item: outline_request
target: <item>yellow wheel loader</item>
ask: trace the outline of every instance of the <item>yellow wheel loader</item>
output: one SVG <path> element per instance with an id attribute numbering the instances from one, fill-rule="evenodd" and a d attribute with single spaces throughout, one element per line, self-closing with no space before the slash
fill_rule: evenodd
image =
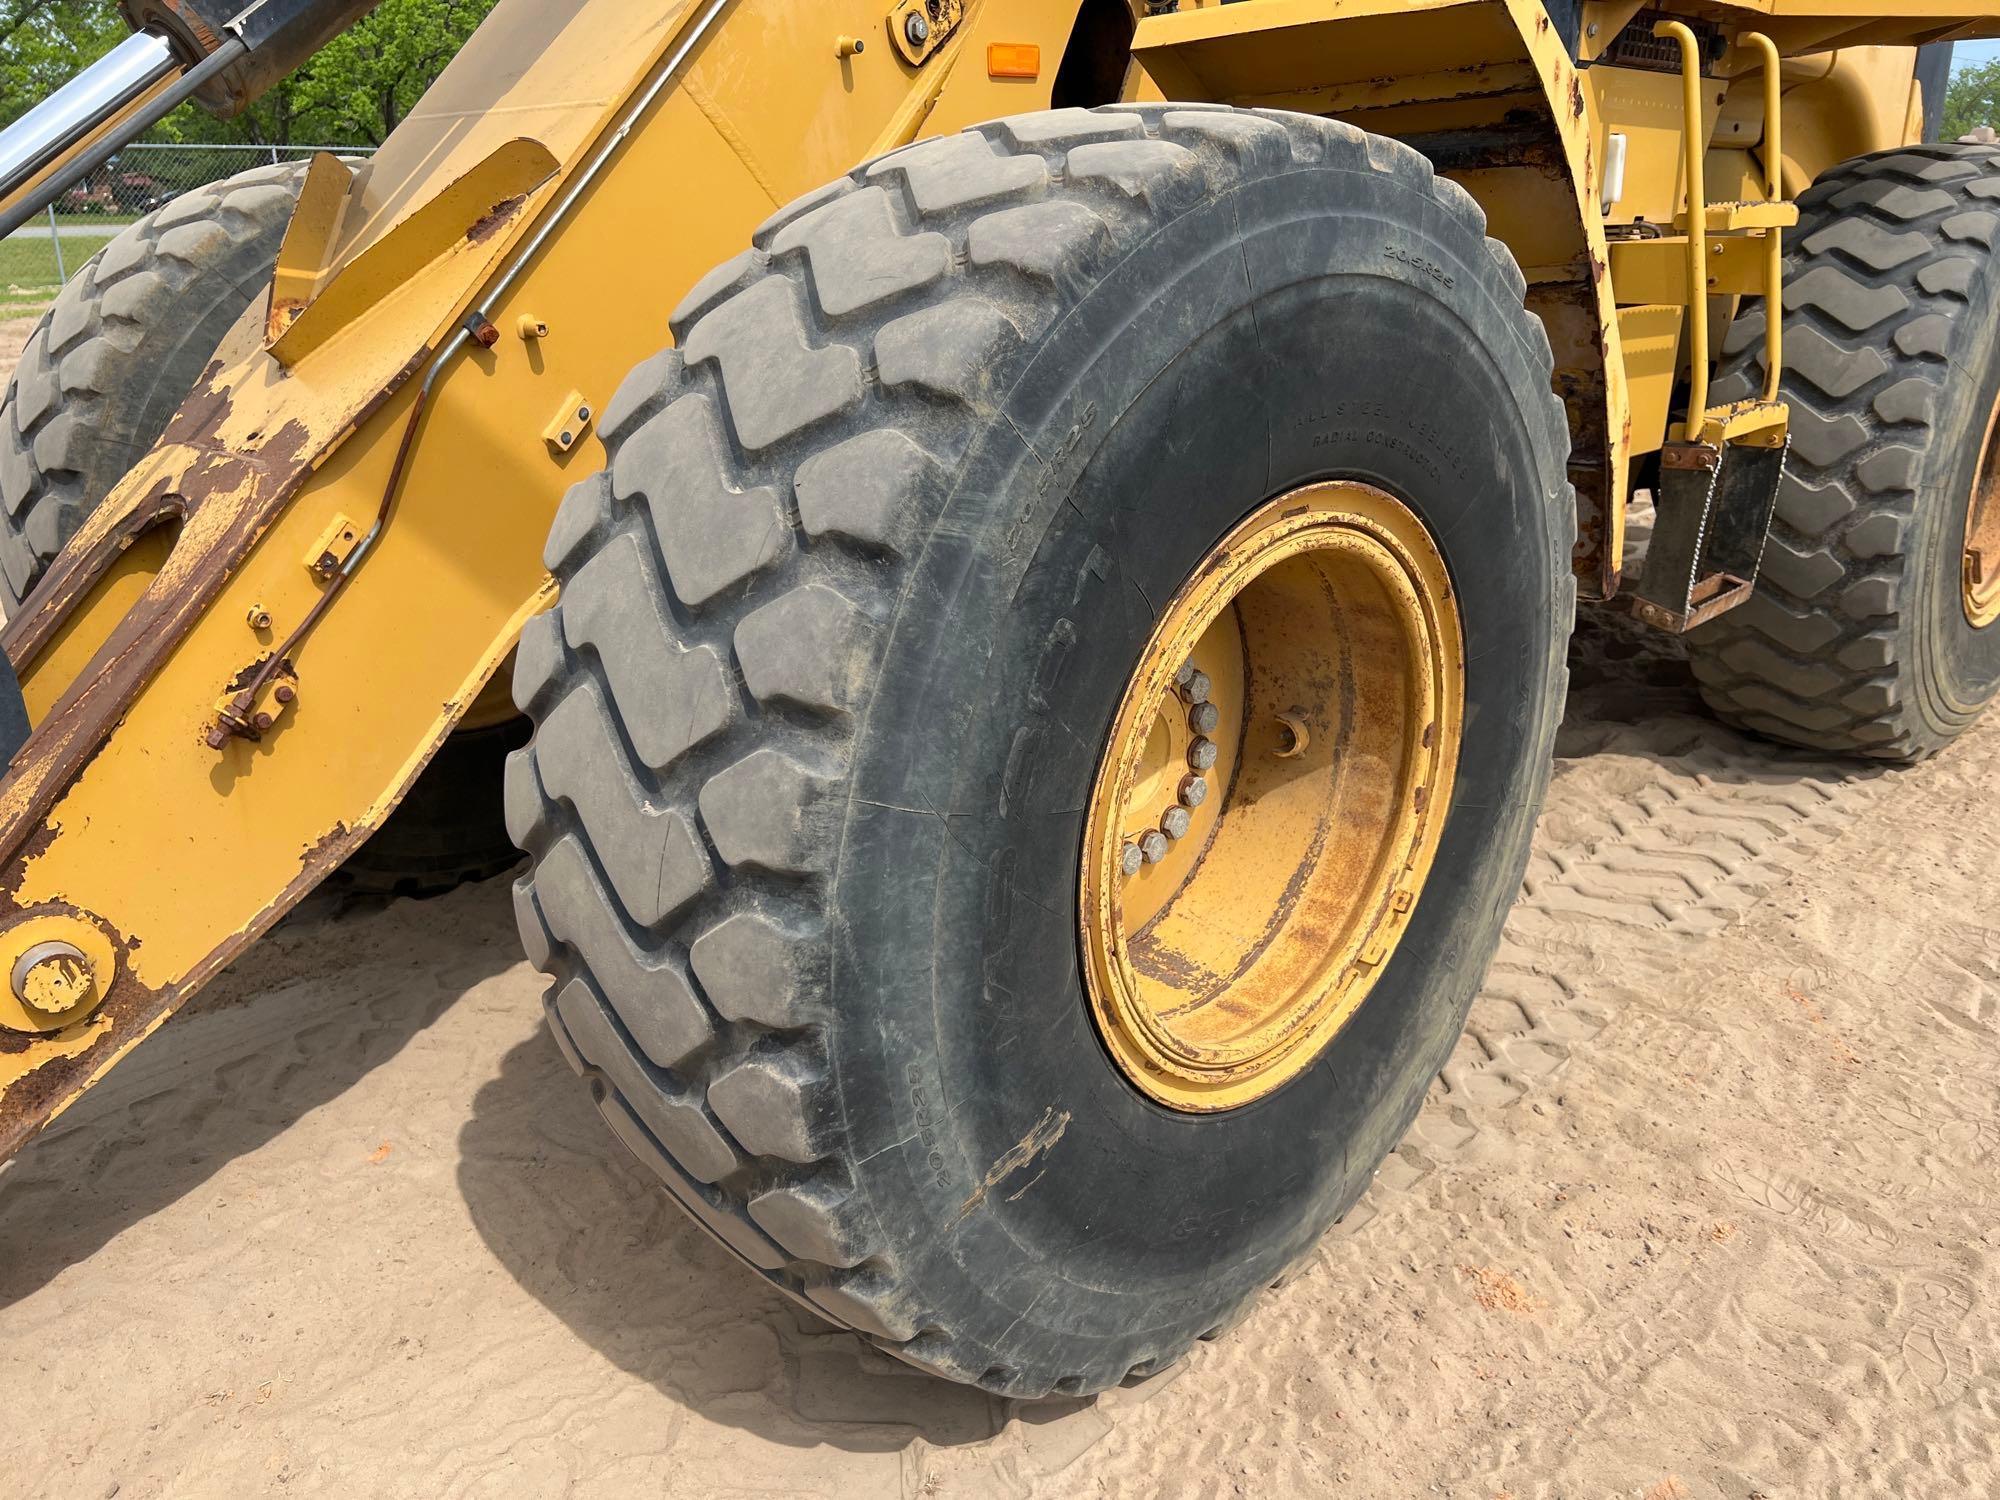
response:
<path id="1" fill-rule="evenodd" d="M 337 872 L 420 892 L 493 867 L 500 823 L 527 857 L 512 894 L 555 1037 L 612 1128 L 690 1214 L 765 1279 L 911 1363 L 1015 1397 L 1095 1392 L 1216 1336 L 1356 1201 L 1453 1046 L 1518 886 L 1549 773 L 1576 600 L 1614 600 L 1687 641 L 1695 675 L 1719 713 L 1780 739 L 1900 761 L 1938 751 L 2000 690 L 1999 148 L 1931 143 L 1952 39 L 2000 31 L 1986 0 L 1934 0 L 1872 13 L 1830 0 L 1242 0 L 503 0 L 380 155 L 225 183 L 133 225 L 86 268 L 34 335 L 0 415 L 8 772 L 0 800 L 0 1152 L 13 1152 L 307 892 Z M 187 97 L 227 115 L 368 9 L 360 0 L 124 0 L 134 38 L 0 137 L 0 228 L 12 227 Z M 1653 507 L 1645 564 L 1626 570 L 1626 514 L 1636 493 Z"/>

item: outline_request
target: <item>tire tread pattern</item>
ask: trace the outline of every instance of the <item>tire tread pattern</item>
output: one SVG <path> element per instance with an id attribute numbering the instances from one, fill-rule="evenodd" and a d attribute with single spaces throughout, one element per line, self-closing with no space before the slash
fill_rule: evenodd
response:
<path id="1" fill-rule="evenodd" d="M 1952 326 L 1990 266 L 2000 196 L 2000 148 L 1963 144 L 1907 146 L 1855 159 L 1826 172 L 1800 199 L 1801 222 L 1790 238 L 1785 277 L 1785 398 L 1791 405 L 1793 446 L 1757 591 L 1749 601 L 1690 636 L 1690 661 L 1702 695 L 1718 716 L 1760 734 L 1813 749 L 1906 762 L 1935 753 L 1971 721 L 1929 700 L 1909 659 L 1910 612 L 1918 607 L 1919 471 L 1925 448 L 1951 439 L 1936 427 L 1947 383 L 1969 377 L 1953 367 Z M 1763 387 L 1764 308 L 1750 302 L 1729 330 L 1712 395 L 1717 403 L 1747 398 Z"/>

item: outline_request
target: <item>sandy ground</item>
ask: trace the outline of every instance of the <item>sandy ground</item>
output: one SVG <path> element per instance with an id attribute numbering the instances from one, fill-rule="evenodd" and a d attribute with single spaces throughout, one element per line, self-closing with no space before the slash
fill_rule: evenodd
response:
<path id="1" fill-rule="evenodd" d="M 503 885 L 340 916 L 320 906 L 283 927 L 0 1176 L 0 1399 L 19 1414 L 0 1441 L 10 1492 L 51 1496 L 264 1494 L 1006 1496 L 1284 1494 L 1495 1497 L 1979 1496 L 2000 1479 L 2000 1364 L 1995 1337 L 2000 922 L 1988 893 L 2000 828 L 2000 723 L 1910 773 L 1864 776 L 1743 742 L 1696 712 L 1680 665 L 1624 626 L 1586 625 L 1558 774 L 1532 877 L 1466 1041 L 1374 1193 L 1302 1274 L 1178 1371 L 1094 1402 L 1023 1408 L 923 1380 L 794 1311 L 687 1226 L 614 1143 L 541 1031 L 537 979 L 517 959 Z"/>
<path id="2" fill-rule="evenodd" d="M 1992 1161 L 2000 1136 L 2000 912 L 1991 894 L 2000 829 L 2000 722 L 1924 768 L 1879 776 L 1768 749 L 1705 720 L 1670 649 L 1605 616 L 1583 628 L 1556 780 L 1529 881 L 1466 1039 L 1368 1199 L 1301 1274 L 1179 1369 L 1094 1401 L 1024 1407 L 923 1379 L 793 1309 L 689 1226 L 610 1136 L 541 1029 L 538 979 L 518 959 L 504 883 L 358 912 L 314 904 L 255 950 L 0 1175 L 0 1466 L 8 1496 L 1087 1496 L 1632 1497 L 1988 1496 L 2000 1488 L 2000 1191 Z"/>
<path id="3" fill-rule="evenodd" d="M 0 320 L 0 382 L 10 380 L 23 348 L 40 321 L 41 313 L 37 312 L 30 315 L 23 315 Z"/>

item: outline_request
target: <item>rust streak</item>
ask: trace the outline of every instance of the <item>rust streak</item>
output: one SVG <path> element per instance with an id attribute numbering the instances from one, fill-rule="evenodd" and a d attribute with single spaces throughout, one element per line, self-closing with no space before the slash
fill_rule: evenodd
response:
<path id="1" fill-rule="evenodd" d="M 521 194 L 497 203 L 468 229 L 465 237 L 467 242 L 475 245 L 484 243 L 498 233 L 505 224 L 527 201 L 527 195 Z"/>

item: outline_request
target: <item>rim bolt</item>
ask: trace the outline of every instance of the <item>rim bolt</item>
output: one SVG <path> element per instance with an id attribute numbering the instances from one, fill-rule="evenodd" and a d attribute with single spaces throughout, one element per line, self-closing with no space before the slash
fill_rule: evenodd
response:
<path id="1" fill-rule="evenodd" d="M 1183 663 L 1176 674 L 1175 681 L 1176 687 L 1183 690 L 1187 688 L 1196 674 L 1196 668 L 1190 659 L 1189 661 Z"/>
<path id="2" fill-rule="evenodd" d="M 1165 858 L 1170 848 L 1169 840 L 1163 833 L 1156 829 L 1145 833 L 1138 844 L 1146 863 L 1157 864 Z"/>
<path id="3" fill-rule="evenodd" d="M 1211 702 L 1197 702 L 1191 709 L 1189 715 L 1189 724 L 1198 735 L 1207 736 L 1219 727 L 1220 715 L 1218 706 Z"/>
<path id="4" fill-rule="evenodd" d="M 1192 809 L 1200 807 L 1207 799 L 1209 788 L 1205 777 L 1198 775 L 1189 775 L 1183 779 L 1178 792 L 1179 801 L 1184 808 Z"/>
<path id="5" fill-rule="evenodd" d="M 1120 867 L 1124 876 L 1129 877 L 1137 874 L 1145 862 L 1145 856 L 1138 844 L 1129 842 L 1122 846 L 1120 857 Z"/>
<path id="6" fill-rule="evenodd" d="M 1184 686 L 1184 690 L 1190 702 L 1196 705 L 1208 704 L 1212 689 L 1212 679 L 1204 672 L 1195 669 Z"/>
<path id="7" fill-rule="evenodd" d="M 1187 756 L 1188 764 L 1197 772 L 1206 772 L 1214 768 L 1218 759 L 1219 751 L 1214 741 L 1204 738 L 1200 738 L 1191 743 Z"/>
<path id="8" fill-rule="evenodd" d="M 1161 829 L 1169 839 L 1178 840 L 1182 838 L 1188 833 L 1191 822 L 1191 815 L 1186 808 L 1177 806 L 1167 810 L 1162 819 Z"/>

